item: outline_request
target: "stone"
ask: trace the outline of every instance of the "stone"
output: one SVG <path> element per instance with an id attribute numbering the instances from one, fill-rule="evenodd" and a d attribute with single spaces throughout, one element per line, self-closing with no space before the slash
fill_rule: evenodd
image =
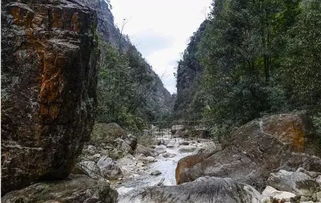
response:
<path id="1" fill-rule="evenodd" d="M 157 160 L 153 157 L 150 156 L 142 158 L 143 161 L 148 163 L 157 162 Z"/>
<path id="2" fill-rule="evenodd" d="M 94 122 L 96 102 L 96 92 L 97 74 L 96 67 L 98 55 L 94 32 L 97 21 L 95 13 L 91 10 L 71 0 L 35 1 L 6 0 L 1 2 L 2 8 L 1 52 L 2 70 L 1 118 L 2 180 L 2 195 L 12 190 L 20 189 L 39 179 L 51 179 L 67 177 L 73 167 L 76 158 L 81 152 L 84 142 L 89 140 Z"/>
<path id="3" fill-rule="evenodd" d="M 183 141 L 178 144 L 180 145 L 186 145 L 184 146 L 189 145 L 190 145 L 190 143 L 186 141 Z"/>
<path id="4" fill-rule="evenodd" d="M 166 151 L 166 146 L 162 145 L 158 145 L 157 147 L 156 145 L 155 151 L 159 154 L 165 153 Z"/>
<path id="5" fill-rule="evenodd" d="M 300 171 L 291 172 L 283 170 L 281 170 L 276 173 L 271 173 L 270 177 L 268 178 L 267 183 L 268 184 L 275 188 L 279 190 L 291 192 L 296 194 L 296 195 L 312 197 L 315 194 L 320 190 L 321 190 L 321 186 L 312 178 L 308 175 Z"/>
<path id="6" fill-rule="evenodd" d="M 320 184 L 321 186 L 321 175 L 320 175 L 316 178 L 316 182 Z"/>
<path id="7" fill-rule="evenodd" d="M 175 186 L 155 186 L 132 191 L 125 195 L 120 197 L 119 200 L 120 203 L 135 202 L 145 203 L 156 202 L 175 202 L 179 203 L 190 202 L 200 202 L 198 203 L 209 202 L 224 203 L 226 202 L 231 203 L 248 202 L 255 203 L 259 203 L 262 198 L 258 191 L 257 191 L 252 187 L 243 183 L 239 183 L 229 178 L 203 177 L 195 181 Z"/>
<path id="8" fill-rule="evenodd" d="M 154 176 L 158 176 L 162 174 L 159 170 L 156 170 L 150 173 L 152 174 L 150 175 Z"/>
<path id="9" fill-rule="evenodd" d="M 153 149 L 149 147 L 144 146 L 140 144 L 138 144 L 136 149 L 135 153 L 139 155 L 142 154 L 147 157 L 150 156 L 154 156 L 152 157 L 156 156 L 156 154 L 154 150 L 155 149 Z"/>
<path id="10" fill-rule="evenodd" d="M 221 150 L 214 153 L 205 159 L 201 156 L 195 156 L 185 161 L 185 164 L 178 164 L 178 168 L 176 171 L 176 177 L 177 183 L 181 183 L 194 180 L 203 176 L 229 177 L 256 187 L 262 191 L 266 185 L 266 181 L 273 171 L 282 169 L 290 171 L 296 171 L 300 166 L 309 171 L 321 172 L 321 158 L 313 155 L 318 153 L 318 143 L 313 141 L 314 138 L 309 135 L 309 120 L 304 113 L 293 113 L 291 114 L 283 114 L 264 117 L 250 122 L 242 126 L 227 136 Z"/>
<path id="11" fill-rule="evenodd" d="M 176 156 L 176 154 L 169 153 L 165 153 L 161 155 L 165 158 L 172 158 Z"/>
<path id="12" fill-rule="evenodd" d="M 190 153 L 195 151 L 196 149 L 196 147 L 181 147 L 179 150 L 179 152 L 184 153 Z"/>
<path id="13" fill-rule="evenodd" d="M 191 155 L 183 158 L 178 162 L 175 173 L 176 183 L 179 184 L 186 182 L 193 181 L 193 180 L 190 175 L 190 174 L 187 173 L 188 170 L 199 163 L 200 163 L 214 154 L 210 153 L 200 153 L 202 154 Z"/>
<path id="14" fill-rule="evenodd" d="M 320 202 L 321 202 L 321 191 L 319 192 L 317 192 L 316 195 L 316 200 Z"/>
<path id="15" fill-rule="evenodd" d="M 263 197 L 263 201 L 264 199 L 266 203 L 266 201 L 271 199 L 278 202 L 284 201 L 282 202 L 289 202 L 295 198 L 297 196 L 294 194 L 289 192 L 283 191 L 279 191 L 274 188 L 268 185 L 262 193 Z"/>
<path id="16" fill-rule="evenodd" d="M 121 169 L 117 166 L 116 162 L 114 161 L 110 158 L 106 156 L 102 156 L 97 163 L 97 165 L 100 171 L 101 176 L 109 180 L 114 180 L 122 177 L 122 173 Z"/>
<path id="17" fill-rule="evenodd" d="M 89 177 L 94 178 L 95 178 L 95 179 L 100 177 L 100 170 L 96 163 L 97 162 L 91 161 L 82 161 L 78 163 L 77 162 L 76 167 L 82 171 L 83 171 L 83 174 L 87 174 Z"/>
<path id="18" fill-rule="evenodd" d="M 98 181 L 85 176 L 78 175 L 74 175 L 69 178 L 65 180 L 37 183 L 23 189 L 10 192 L 5 195 L 1 198 L 1 202 L 5 203 L 20 202 L 27 203 L 56 202 L 91 202 L 112 203 L 116 202 L 118 195 L 116 191 L 110 188 L 109 184 L 104 181 Z"/>
<path id="19" fill-rule="evenodd" d="M 125 130 L 122 128 L 116 123 L 95 123 L 91 137 L 91 142 L 95 144 L 101 142 L 107 143 L 111 143 L 115 141 L 116 139 L 124 137 L 127 134 Z"/>

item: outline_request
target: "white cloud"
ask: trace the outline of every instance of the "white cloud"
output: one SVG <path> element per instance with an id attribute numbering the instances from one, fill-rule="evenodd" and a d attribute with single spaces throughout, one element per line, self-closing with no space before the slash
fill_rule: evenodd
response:
<path id="1" fill-rule="evenodd" d="M 205 18 L 212 0 L 111 0 L 116 24 L 120 27 L 124 18 L 128 21 L 124 29 L 124 33 L 129 35 L 130 39 L 147 60 L 152 66 L 155 71 L 161 78 L 166 88 L 172 93 L 176 92 L 176 81 L 173 73 L 176 72 L 175 61 L 179 61 L 184 50 L 190 38 Z"/>

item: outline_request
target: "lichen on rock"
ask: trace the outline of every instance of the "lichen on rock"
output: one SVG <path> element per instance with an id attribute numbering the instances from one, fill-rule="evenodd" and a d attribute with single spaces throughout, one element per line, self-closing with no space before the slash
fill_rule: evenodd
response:
<path id="1" fill-rule="evenodd" d="M 96 13 L 72 0 L 57 0 L 51 1 L 33 0 L 2 1 L 2 42 L 2 134 L 2 193 L 21 188 L 41 179 L 53 179 L 67 177 L 77 156 L 81 151 L 84 142 L 89 139 L 94 120 L 94 112 L 96 104 L 96 65 L 98 56 L 95 39 Z"/>

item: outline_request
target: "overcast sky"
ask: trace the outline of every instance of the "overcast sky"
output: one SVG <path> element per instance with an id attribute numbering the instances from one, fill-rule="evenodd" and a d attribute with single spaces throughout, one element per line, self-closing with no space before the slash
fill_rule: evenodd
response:
<path id="1" fill-rule="evenodd" d="M 115 18 L 115 22 L 120 28 L 124 19 L 126 19 L 126 24 L 124 28 L 124 34 L 129 35 L 130 39 L 150 65 L 152 65 L 153 69 L 159 76 L 162 80 L 166 88 L 172 93 L 176 93 L 176 81 L 174 74 L 177 68 L 177 62 L 182 58 L 182 53 L 185 49 L 193 32 L 195 32 L 206 17 L 212 0 L 110 0 L 113 7 L 112 11 Z"/>

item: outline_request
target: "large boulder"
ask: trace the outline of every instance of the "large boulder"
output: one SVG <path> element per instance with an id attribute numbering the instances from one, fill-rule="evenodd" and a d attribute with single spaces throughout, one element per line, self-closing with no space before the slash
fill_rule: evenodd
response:
<path id="1" fill-rule="evenodd" d="M 90 144 L 96 147 L 96 153 L 100 153 L 106 150 L 107 154 L 106 155 L 114 159 L 118 159 L 123 157 L 130 153 L 133 154 L 136 149 L 137 145 L 137 138 L 131 134 L 127 134 L 126 130 L 125 130 L 115 123 L 96 123 L 92 132 Z M 87 156 L 87 151 L 84 151 L 82 156 Z"/>
<path id="2" fill-rule="evenodd" d="M 176 179 L 178 184 L 196 179 L 203 176 L 229 177 L 239 181 L 244 182 L 262 189 L 265 185 L 265 183 L 271 172 L 276 169 L 280 169 L 284 168 L 288 170 L 296 170 L 299 166 L 311 171 L 321 171 L 321 158 L 307 154 L 311 152 L 318 153 L 319 146 L 313 143 L 313 138 L 309 136 L 309 122 L 305 115 L 300 114 L 285 114 L 266 117 L 251 122 L 241 127 L 233 133 L 228 139 L 223 149 L 204 159 L 201 155 L 196 155 L 180 161 L 176 170 Z"/>
<path id="3" fill-rule="evenodd" d="M 271 173 L 270 177 L 268 179 L 267 184 L 279 190 L 295 193 L 298 196 L 304 197 L 307 200 L 316 200 L 317 193 L 321 192 L 321 185 L 317 181 L 317 176 L 321 174 L 320 173 L 316 173 L 310 172 L 300 169 L 296 170 L 298 171 L 289 171 L 281 170 L 276 173 Z"/>
<path id="4" fill-rule="evenodd" d="M 126 136 L 126 131 L 122 128 L 116 123 L 96 123 L 94 126 L 91 138 L 91 141 L 95 143 L 99 142 L 110 143 L 117 139 L 117 138 L 121 138 L 125 136 Z"/>
<path id="5" fill-rule="evenodd" d="M 101 176 L 105 178 L 110 180 L 114 180 L 122 177 L 122 173 L 121 169 L 117 166 L 116 162 L 114 161 L 110 158 L 106 156 L 101 157 L 97 163 L 98 168 L 99 166 Z"/>
<path id="6" fill-rule="evenodd" d="M 134 191 L 130 193 L 120 197 L 119 202 L 122 203 L 132 202 L 147 203 L 160 203 L 158 202 L 167 203 L 171 202 L 184 203 L 202 203 L 206 202 L 225 203 L 233 203 L 246 202 L 259 203 L 262 198 L 260 194 L 256 190 L 250 186 L 242 183 L 239 183 L 229 178 L 203 177 L 195 181 L 176 186 L 156 186 Z"/>
<path id="7" fill-rule="evenodd" d="M 1 202 L 6 203 L 18 202 L 21 203 L 35 203 L 52 202 L 69 203 L 92 202 L 111 203 L 116 202 L 118 196 L 116 191 L 110 188 L 109 184 L 105 181 L 99 181 L 91 179 L 86 176 L 75 175 L 66 180 L 38 183 L 35 184 L 20 190 L 14 191 L 11 192 L 2 197 Z"/>
<path id="8" fill-rule="evenodd" d="M 84 141 L 89 140 L 94 120 L 94 112 L 96 104 L 96 73 L 97 53 L 95 39 L 96 16 L 94 12 L 72 0 L 55 0 L 51 1 L 35 0 L 5 0 L 1 2 L 2 8 L 1 16 L 2 20 L 1 40 L 2 48 L 1 60 L 2 64 L 2 91 L 1 98 L 2 102 L 1 115 L 2 177 L 2 194 L 12 190 L 21 188 L 39 179 L 46 179 L 63 178 L 67 176 L 72 168 L 75 159 L 81 151 Z"/>

